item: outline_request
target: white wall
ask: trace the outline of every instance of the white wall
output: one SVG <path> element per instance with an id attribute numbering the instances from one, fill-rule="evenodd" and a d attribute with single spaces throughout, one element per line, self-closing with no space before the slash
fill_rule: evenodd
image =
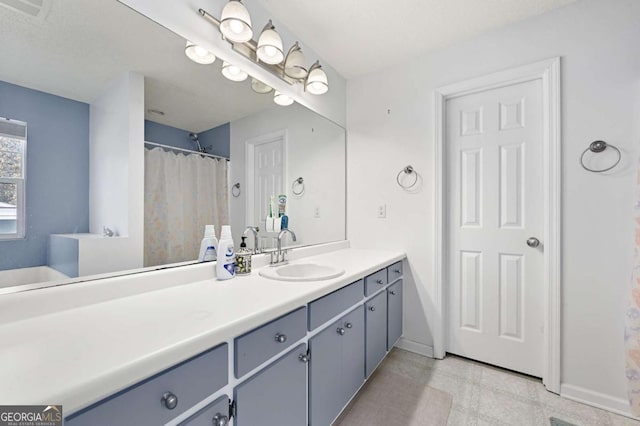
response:
<path id="1" fill-rule="evenodd" d="M 128 238 L 126 249 L 113 254 L 118 260 L 112 259 L 114 264 L 118 265 L 118 270 L 143 267 L 144 191 L 144 76 L 134 73 L 127 73 L 112 82 L 102 95 L 90 105 L 90 232 L 94 234 L 103 234 L 103 226 L 108 226 L 122 236 Z"/>
<path id="2" fill-rule="evenodd" d="M 240 241 L 240 235 L 245 228 L 246 206 L 246 141 L 258 137 L 281 131 L 286 131 L 288 144 L 287 155 L 287 176 L 285 180 L 285 192 L 288 196 L 287 205 L 287 214 L 289 218 L 289 226 L 297 235 L 296 245 L 304 245 L 341 240 L 345 239 L 345 132 L 343 128 L 304 107 L 295 104 L 288 107 L 272 108 L 245 118 L 231 122 L 230 165 L 231 172 L 230 184 L 240 183 L 243 191 L 239 198 L 230 197 L 231 225 L 234 232 L 234 241 Z M 299 176 L 304 177 L 305 193 L 301 196 L 296 196 L 291 193 L 291 182 Z M 315 217 L 315 207 L 320 208 L 320 218 Z M 252 244 L 250 235 L 248 242 Z"/>
<path id="3" fill-rule="evenodd" d="M 389 69 L 349 81 L 347 87 L 348 157 L 348 237 L 356 247 L 390 247 L 407 250 L 410 269 L 406 279 L 405 302 L 406 310 L 404 336 L 426 350 L 432 345 L 433 302 L 433 238 L 434 198 L 433 90 L 439 86 L 555 56 L 562 56 L 563 169 L 563 261 L 562 374 L 563 392 L 622 410 L 626 405 L 623 341 L 624 314 L 632 260 L 635 163 L 638 152 L 638 114 L 640 71 L 640 2 L 632 0 L 585 0 L 547 14 L 417 58 Z M 602 175 L 585 172 L 579 165 L 578 158 L 590 141 L 602 139 L 622 148 L 624 162 L 613 173 Z M 395 182 L 396 173 L 407 164 L 412 164 L 424 179 L 424 186 L 416 195 L 403 192 Z M 387 206 L 387 220 L 376 219 L 376 207 L 384 202 Z"/>
<path id="4" fill-rule="evenodd" d="M 250 12 L 254 34 L 254 40 L 258 39 L 259 33 L 270 18 L 281 36 L 286 50 L 299 40 L 309 67 L 319 58 L 328 77 L 330 88 L 328 93 L 318 97 L 304 92 L 301 84 L 291 86 L 265 70 L 253 61 L 232 50 L 231 45 L 222 39 L 219 31 L 212 25 L 198 14 L 199 8 L 203 8 L 218 19 L 227 0 L 183 0 L 179 1 L 171 0 L 119 0 L 119 1 L 181 36 L 205 47 L 221 59 L 240 66 L 251 75 L 280 91 L 289 95 L 298 102 L 344 126 L 345 122 L 345 80 L 326 62 L 300 40 L 283 25 L 279 23 L 277 17 L 271 16 L 257 1 L 247 1 L 243 2 Z"/>

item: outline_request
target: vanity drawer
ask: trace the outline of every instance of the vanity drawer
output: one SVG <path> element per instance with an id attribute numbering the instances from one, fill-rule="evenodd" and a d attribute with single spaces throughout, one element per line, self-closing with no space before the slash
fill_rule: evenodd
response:
<path id="1" fill-rule="evenodd" d="M 387 283 L 387 269 L 383 269 L 370 275 L 365 278 L 365 295 L 369 296 L 373 294 L 383 288 Z"/>
<path id="2" fill-rule="evenodd" d="M 164 424 L 228 384 L 228 344 L 223 344 L 177 365 L 107 399 L 65 420 L 65 425 L 70 426 L 100 426 Z M 177 399 L 177 405 L 169 409 L 164 395 L 174 395 Z"/>
<path id="3" fill-rule="evenodd" d="M 341 289 L 335 291 L 314 301 L 309 304 L 308 329 L 310 331 L 318 327 L 359 302 L 363 299 L 364 293 L 364 280 L 360 280 Z"/>
<path id="4" fill-rule="evenodd" d="M 400 261 L 393 264 L 386 268 L 387 270 L 388 283 L 392 283 L 403 275 L 403 263 L 404 262 Z"/>
<path id="5" fill-rule="evenodd" d="M 307 308 L 305 306 L 268 323 L 241 336 L 235 339 L 235 358 L 234 369 L 235 377 L 239 378 L 269 359 L 297 342 L 306 335 L 307 313 Z"/>
<path id="6" fill-rule="evenodd" d="M 227 425 L 229 422 L 229 400 L 228 396 L 224 395 L 202 409 L 186 420 L 180 423 L 179 426 L 210 426 Z"/>

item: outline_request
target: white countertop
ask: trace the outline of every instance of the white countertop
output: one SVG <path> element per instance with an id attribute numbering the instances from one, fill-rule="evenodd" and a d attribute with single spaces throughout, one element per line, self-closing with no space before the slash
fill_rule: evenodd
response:
<path id="1" fill-rule="evenodd" d="M 258 275 L 258 271 L 226 281 L 208 279 L 100 302 L 18 319 L 0 324 L 0 404 L 62 404 L 68 415 L 214 346 L 241 334 L 405 257 L 403 252 L 353 249 L 348 248 L 303 259 L 345 268 L 345 274 L 333 280 L 300 283 L 271 280 Z M 39 290 L 20 295 L 22 303 L 29 303 L 30 293 L 36 298 Z M 70 291 L 62 288 L 47 291 Z"/>

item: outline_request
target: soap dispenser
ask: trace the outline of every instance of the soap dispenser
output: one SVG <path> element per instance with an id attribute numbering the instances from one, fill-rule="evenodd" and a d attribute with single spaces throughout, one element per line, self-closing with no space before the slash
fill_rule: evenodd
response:
<path id="1" fill-rule="evenodd" d="M 236 274 L 243 275 L 250 274 L 252 270 L 252 251 L 248 249 L 245 240 L 247 237 L 242 235 L 242 241 L 240 245 L 240 249 L 236 252 Z"/>

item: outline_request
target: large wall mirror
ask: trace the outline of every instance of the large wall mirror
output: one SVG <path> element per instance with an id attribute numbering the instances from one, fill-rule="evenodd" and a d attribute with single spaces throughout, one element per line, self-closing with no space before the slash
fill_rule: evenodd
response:
<path id="1" fill-rule="evenodd" d="M 12 9 L 0 2 L 0 25 L 2 29 L 0 72 L 0 294 L 127 272 L 196 263 L 205 226 L 213 224 L 219 237 L 221 225 L 231 225 L 236 246 L 247 226 L 258 227 L 261 248 L 272 248 L 278 225 L 268 218 L 271 200 L 286 197 L 286 215 L 298 238 L 296 243 L 287 240 L 286 245 L 312 245 L 345 239 L 345 129 L 300 105 L 278 106 L 268 88 L 250 76 L 243 82 L 234 82 L 222 76 L 220 59 L 211 64 L 198 64 L 184 55 L 187 41 L 116 1 L 46 0 Z"/>

